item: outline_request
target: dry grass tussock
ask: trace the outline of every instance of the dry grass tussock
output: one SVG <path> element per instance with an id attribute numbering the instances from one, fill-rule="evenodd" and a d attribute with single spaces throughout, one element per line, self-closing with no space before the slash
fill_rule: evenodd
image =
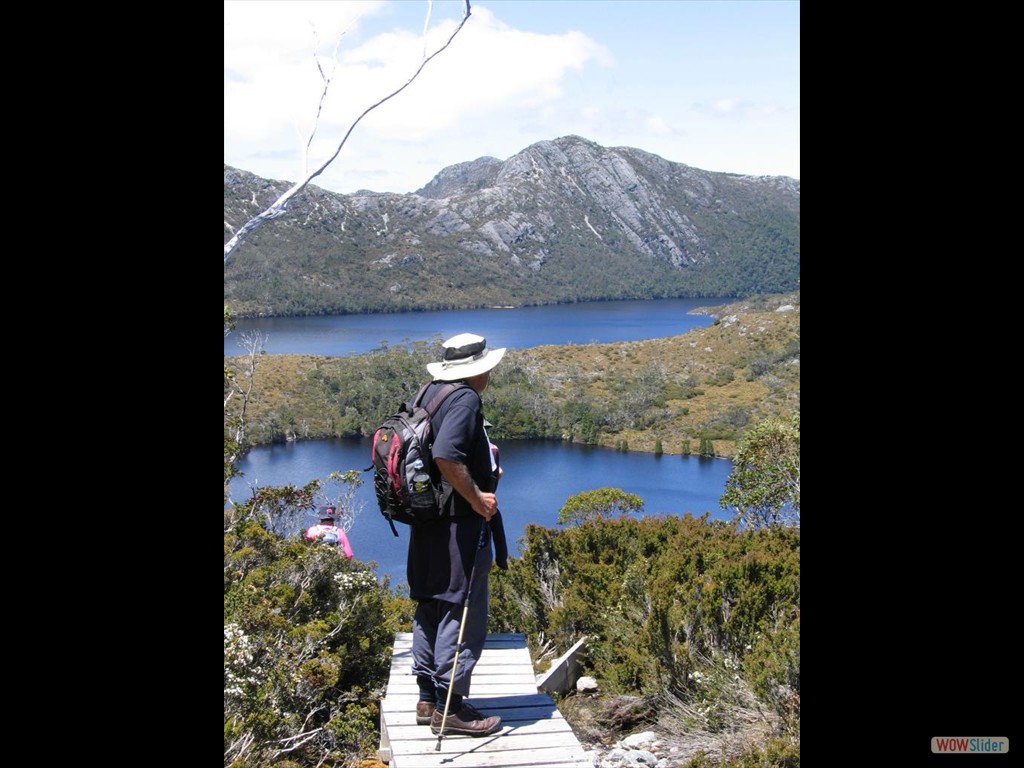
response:
<path id="1" fill-rule="evenodd" d="M 675 697 L 668 697 L 654 730 L 663 741 L 665 749 L 672 751 L 678 760 L 690 760 L 703 752 L 706 759 L 732 760 L 749 751 L 751 747 L 764 745 L 770 737 L 780 735 L 784 729 L 781 718 L 758 702 L 748 690 L 744 690 L 740 698 L 701 705 L 687 703 Z M 709 718 L 709 709 L 717 710 L 713 718 Z"/>
<path id="2" fill-rule="evenodd" d="M 688 702 L 670 693 L 647 697 L 587 695 L 572 695 L 559 702 L 559 708 L 582 743 L 589 749 L 608 749 L 631 733 L 651 730 L 659 737 L 655 752 L 660 756 L 671 755 L 672 765 L 684 765 L 698 756 L 703 758 L 703 764 L 735 760 L 753 748 L 764 746 L 769 739 L 782 735 L 787 731 L 781 717 L 758 700 L 745 682 L 737 676 L 727 684 L 714 701 Z"/>

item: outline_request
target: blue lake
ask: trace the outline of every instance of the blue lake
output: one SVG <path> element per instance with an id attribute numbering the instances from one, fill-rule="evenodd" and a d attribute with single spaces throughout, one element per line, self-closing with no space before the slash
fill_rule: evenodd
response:
<path id="1" fill-rule="evenodd" d="M 640 453 L 623 453 L 612 450 L 550 441 L 517 440 L 500 442 L 502 466 L 505 470 L 497 494 L 512 556 L 520 553 L 518 544 L 528 522 L 557 528 L 558 513 L 568 497 L 584 491 L 607 486 L 617 487 L 641 497 L 646 504 L 642 514 L 702 514 L 709 511 L 712 519 L 729 520 L 729 513 L 717 504 L 732 466 L 729 460 Z M 314 479 L 325 480 L 331 472 L 369 467 L 370 440 L 303 441 L 252 449 L 237 465 L 244 474 L 231 483 L 232 496 L 237 502 L 248 497 L 251 486 L 302 485 Z M 365 481 L 355 494 L 355 517 L 347 533 L 357 559 L 377 561 L 377 576 L 390 575 L 392 586 L 405 586 L 405 558 L 409 531 L 398 524 L 399 538 L 395 538 L 385 519 L 379 513 L 368 471 L 362 475 Z M 317 520 L 311 513 L 303 526 L 313 525 Z M 337 486 L 327 492 L 337 494 Z"/>
<path id="2" fill-rule="evenodd" d="M 726 303 L 729 299 L 664 299 L 641 301 L 594 302 L 511 309 L 492 309 L 282 318 L 239 319 L 233 332 L 225 337 L 224 354 L 230 356 L 245 354 L 242 337 L 248 331 L 265 335 L 264 351 L 269 354 L 305 354 L 331 356 L 365 353 L 381 346 L 382 342 L 392 345 L 409 341 L 429 340 L 437 334 L 442 340 L 466 331 L 486 337 L 492 347 L 525 348 L 542 345 L 600 343 L 667 337 L 710 325 L 713 321 L 710 316 L 689 314 L 692 309 Z"/>

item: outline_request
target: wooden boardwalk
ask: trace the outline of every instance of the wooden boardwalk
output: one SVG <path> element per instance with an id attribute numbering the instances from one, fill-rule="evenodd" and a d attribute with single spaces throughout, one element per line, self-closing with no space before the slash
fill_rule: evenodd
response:
<path id="1" fill-rule="evenodd" d="M 448 735 L 443 737 L 437 751 L 438 737 L 431 733 L 429 726 L 416 726 L 414 714 L 419 690 L 411 671 L 412 633 L 397 633 L 394 646 L 390 676 L 385 696 L 381 701 L 381 735 L 379 758 L 394 768 L 512 768 L 520 765 L 538 768 L 593 768 L 593 763 L 548 694 L 539 691 L 524 634 L 489 634 L 473 674 L 469 703 L 487 715 L 499 715 L 503 720 L 499 732 L 483 737 Z"/>

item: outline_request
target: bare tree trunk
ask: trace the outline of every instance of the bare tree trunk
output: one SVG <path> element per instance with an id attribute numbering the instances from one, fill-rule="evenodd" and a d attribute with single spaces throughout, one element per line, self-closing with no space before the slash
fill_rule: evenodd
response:
<path id="1" fill-rule="evenodd" d="M 351 125 L 332 155 L 323 163 L 284 193 L 265 210 L 243 224 L 224 246 L 224 258 L 225 264 L 232 253 L 245 238 L 265 222 L 283 215 L 291 199 L 305 188 L 311 180 L 321 174 L 336 158 L 354 129 L 363 118 L 372 111 L 401 92 L 415 80 L 429 61 L 448 47 L 454 38 L 459 33 L 471 14 L 470 0 L 464 0 L 464 14 L 459 24 L 445 43 L 430 55 L 426 55 L 426 50 L 420 65 L 406 83 L 365 110 Z M 320 102 L 321 106 L 331 80 L 325 76 L 317 61 L 318 67 L 324 80 L 324 86 Z M 427 22 L 425 29 L 429 21 L 432 3 L 428 2 Z M 317 130 L 314 123 L 313 134 Z"/>
<path id="2" fill-rule="evenodd" d="M 240 373 L 242 380 L 225 365 L 224 426 L 233 430 L 231 434 L 234 448 L 230 455 L 227 451 L 228 443 L 225 439 L 225 486 L 224 491 L 225 503 L 229 498 L 229 484 L 232 473 L 226 468 L 234 466 L 245 446 L 245 437 L 247 409 L 254 392 L 256 371 L 267 337 L 258 331 L 243 333 L 241 337 L 242 343 L 247 352 L 247 360 Z M 229 404 L 236 395 L 241 399 L 236 415 L 229 417 L 228 410 Z"/>

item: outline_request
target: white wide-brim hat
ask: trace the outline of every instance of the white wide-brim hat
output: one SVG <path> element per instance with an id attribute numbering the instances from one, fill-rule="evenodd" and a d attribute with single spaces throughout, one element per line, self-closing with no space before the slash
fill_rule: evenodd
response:
<path id="1" fill-rule="evenodd" d="M 446 340 L 443 344 L 444 350 L 441 362 L 427 363 L 427 370 L 435 380 L 454 381 L 473 377 L 489 371 L 499 363 L 507 348 L 487 349 L 485 338 L 474 334 L 463 333 Z"/>

